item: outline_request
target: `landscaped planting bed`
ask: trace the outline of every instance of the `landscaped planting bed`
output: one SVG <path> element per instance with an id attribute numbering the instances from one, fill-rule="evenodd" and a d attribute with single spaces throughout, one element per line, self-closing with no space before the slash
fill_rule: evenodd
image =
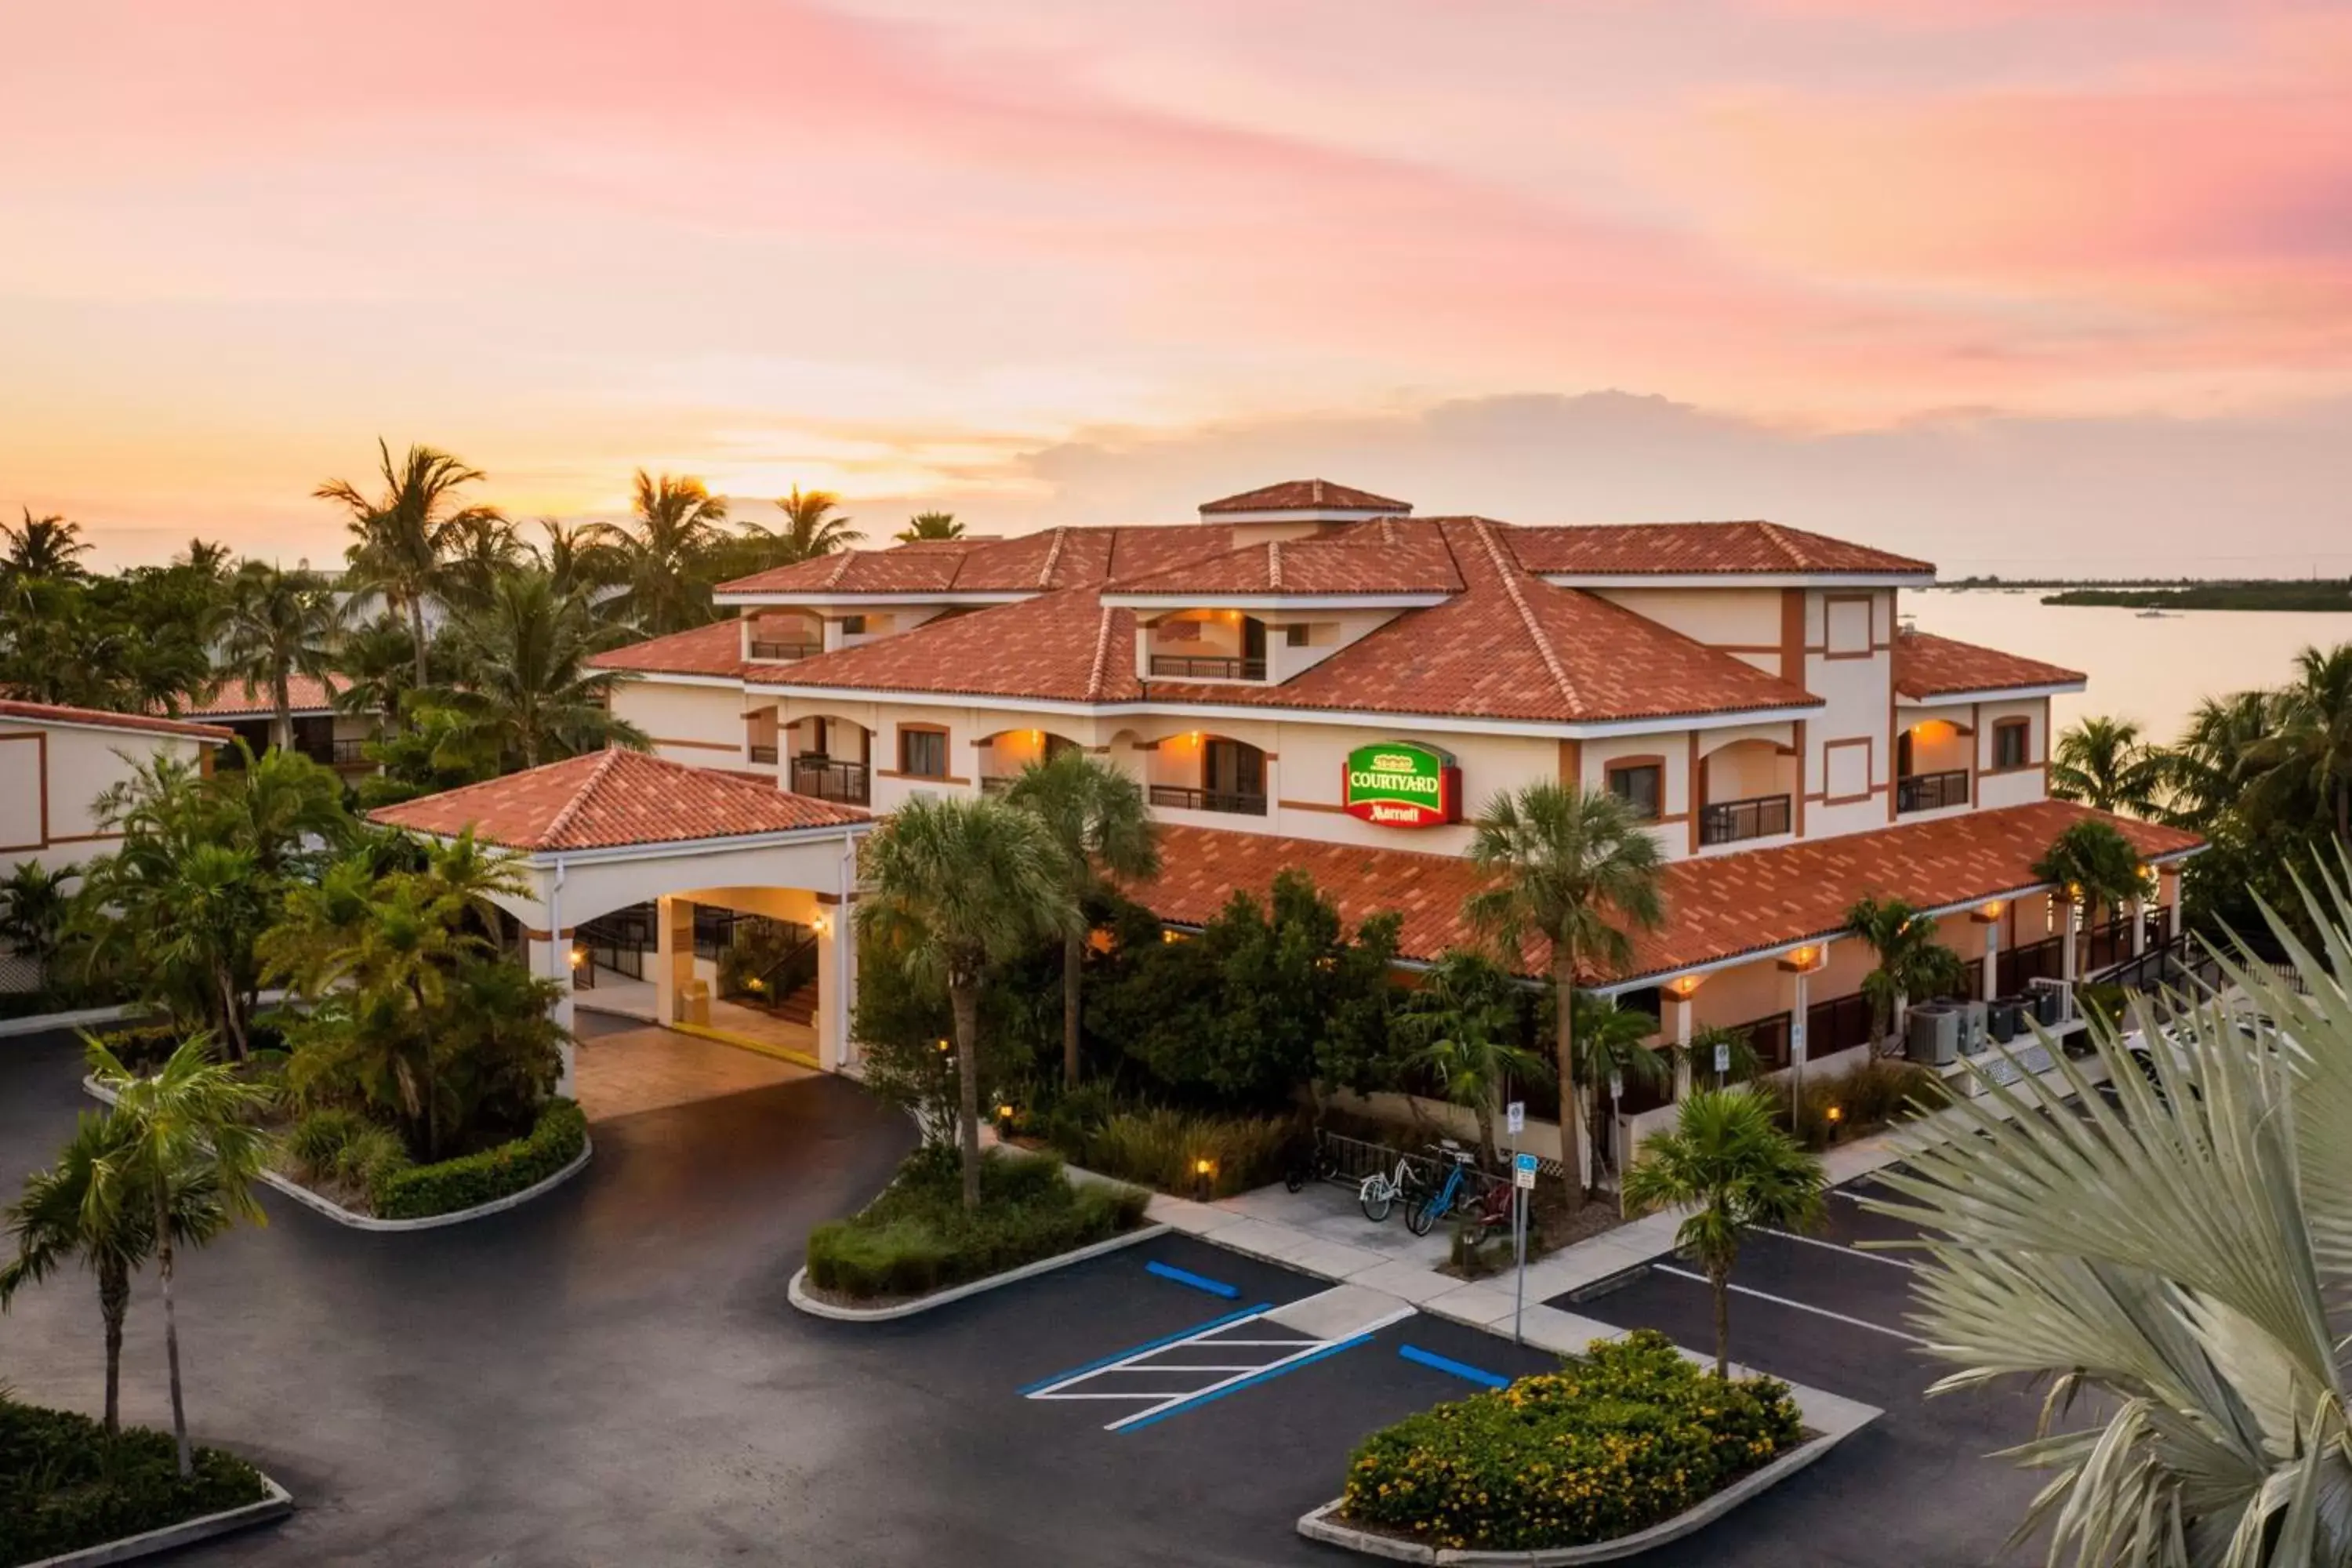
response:
<path id="1" fill-rule="evenodd" d="M 177 1476 L 175 1446 L 169 1433 L 128 1427 L 110 1441 L 100 1422 L 77 1414 L 26 1405 L 0 1397 L 0 1568 L 31 1563 L 262 1501 L 268 1493 L 257 1470 L 235 1456 L 207 1447 L 195 1448 L 194 1477 L 184 1480 Z"/>
<path id="2" fill-rule="evenodd" d="M 1686 1361 L 1662 1334 L 1640 1330 L 1620 1342 L 1594 1342 L 1585 1360 L 1412 1416 L 1370 1437 L 1350 1458 L 1342 1522 L 1438 1548 L 1516 1551 L 1577 1546 L 1624 1537 L 1685 1512 L 1735 1480 L 1797 1447 L 1803 1438 L 1799 1411 L 1786 1385 L 1766 1378 L 1725 1381 Z"/>
<path id="3" fill-rule="evenodd" d="M 352 1112 L 337 1110 L 315 1111 L 294 1125 L 287 1139 L 289 1174 L 344 1207 L 385 1219 L 422 1219 L 472 1208 L 522 1192 L 556 1174 L 578 1159 L 587 1143 L 586 1118 L 574 1101 L 557 1098 L 547 1102 L 529 1134 L 467 1155 L 426 1164 L 412 1163 L 395 1133 Z"/>
<path id="4" fill-rule="evenodd" d="M 1140 1225 L 1150 1194 L 1132 1187 L 1070 1183 L 1058 1157 L 991 1154 L 982 1161 L 982 1205 L 968 1213 L 961 1205 L 959 1158 L 952 1148 L 928 1146 L 909 1156 L 887 1189 L 858 1215 L 818 1227 L 807 1247 L 807 1283 L 828 1298 L 862 1304 L 920 1296 L 1104 1241 Z"/>

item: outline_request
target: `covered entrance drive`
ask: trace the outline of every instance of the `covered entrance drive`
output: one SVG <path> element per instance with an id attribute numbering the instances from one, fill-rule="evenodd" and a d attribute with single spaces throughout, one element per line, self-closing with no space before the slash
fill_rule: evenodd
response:
<path id="1" fill-rule="evenodd" d="M 572 759 L 376 811 L 373 821 L 446 839 L 467 833 L 510 854 L 522 888 L 494 900 L 520 924 L 524 962 L 562 989 L 554 1015 L 571 1031 L 583 978 L 607 987 L 606 1005 L 722 1050 L 734 1044 L 832 1072 L 851 1065 L 847 1006 L 855 986 L 854 900 L 857 839 L 873 826 L 865 811 L 785 792 L 766 782 L 614 750 Z M 653 929 L 622 961 L 616 939 L 634 921 Z M 566 1046 L 562 1092 L 575 1093 L 577 1047 Z M 692 1050 L 664 1047 L 693 1073 L 710 1065 Z M 625 1048 L 629 1037 L 598 1032 L 598 1052 Z M 612 966 L 589 967 L 600 950 Z"/>

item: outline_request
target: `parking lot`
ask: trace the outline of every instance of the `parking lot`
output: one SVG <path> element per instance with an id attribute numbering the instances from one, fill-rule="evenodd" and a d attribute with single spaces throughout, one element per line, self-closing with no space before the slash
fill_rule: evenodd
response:
<path id="1" fill-rule="evenodd" d="M 1910 1265 L 1905 1253 L 1863 1251 L 1858 1243 L 1907 1239 L 1916 1229 L 1864 1207 L 1864 1198 L 1895 1194 L 1866 1180 L 1829 1194 L 1822 1227 L 1808 1237 L 1755 1234 L 1743 1243 L 1730 1311 L 1732 1356 L 1755 1370 L 1877 1405 L 1886 1414 L 1812 1468 L 1696 1539 L 1692 1561 L 1717 1564 L 1980 1564 L 1993 1561 L 2038 1487 L 2034 1479 L 1989 1454 L 2031 1437 L 2039 1399 L 2027 1392 L 1954 1394 L 1927 1399 L 1923 1390 L 1948 1368 L 1924 1356 L 1909 1315 Z M 1688 1348 L 1712 1350 L 1712 1297 L 1702 1275 L 1667 1258 L 1605 1293 L 1549 1303 L 1619 1327 L 1657 1327 Z"/>

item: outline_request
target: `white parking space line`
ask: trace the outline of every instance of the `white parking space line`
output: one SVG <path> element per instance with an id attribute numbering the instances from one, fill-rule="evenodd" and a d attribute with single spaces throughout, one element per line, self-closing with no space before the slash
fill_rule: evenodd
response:
<path id="1" fill-rule="evenodd" d="M 1864 1329 L 1915 1344 L 1924 1344 L 1927 1342 L 1908 1332 L 1735 1283 L 1727 1287 L 1732 1292 L 1765 1300 Z M 1705 1285 L 1710 1284 L 1705 1276 L 1663 1264 L 1652 1264 L 1655 1271 Z"/>
<path id="2" fill-rule="evenodd" d="M 1883 1253 L 1868 1251 L 1839 1243 L 1784 1231 L 1767 1226 L 1755 1226 L 1759 1231 L 1788 1240 L 1862 1258 L 1865 1259 L 1902 1268 L 1907 1271 L 1916 1270 L 1916 1265 Z"/>

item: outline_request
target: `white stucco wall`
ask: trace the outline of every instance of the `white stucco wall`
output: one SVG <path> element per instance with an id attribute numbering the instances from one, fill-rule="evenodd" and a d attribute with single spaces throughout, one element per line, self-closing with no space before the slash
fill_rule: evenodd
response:
<path id="1" fill-rule="evenodd" d="M 118 836 L 101 826 L 93 805 L 100 795 L 128 778 L 137 765 L 158 754 L 194 762 L 208 749 L 194 737 L 135 731 L 90 728 L 0 718 L 0 871 L 27 860 L 52 869 L 110 851 Z"/>
<path id="2" fill-rule="evenodd" d="M 698 766 L 747 767 L 748 731 L 744 713 L 761 703 L 747 700 L 740 687 L 688 684 L 661 681 L 624 680 L 614 685 L 611 707 L 615 716 L 637 726 L 653 742 L 653 753 L 667 760 Z"/>

